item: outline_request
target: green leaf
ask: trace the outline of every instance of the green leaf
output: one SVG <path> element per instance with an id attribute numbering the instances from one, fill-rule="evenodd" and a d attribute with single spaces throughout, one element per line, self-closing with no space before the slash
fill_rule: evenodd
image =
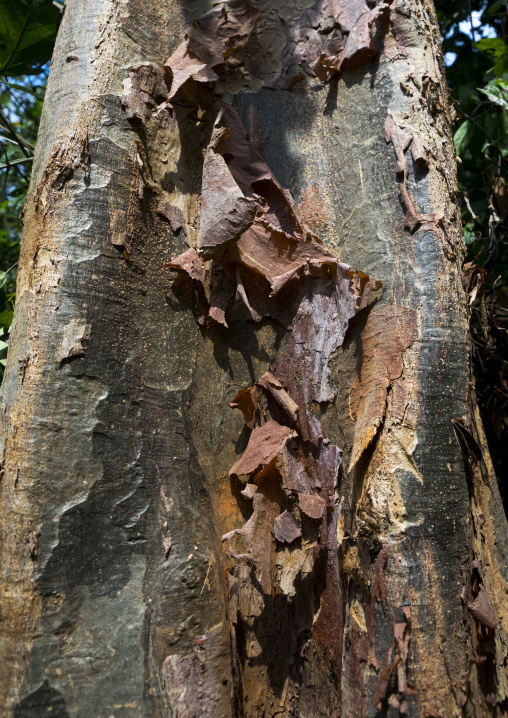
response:
<path id="1" fill-rule="evenodd" d="M 474 230 L 474 226 L 475 226 L 474 222 L 468 222 L 464 227 L 463 231 L 464 235 L 464 239 L 466 244 L 470 244 L 476 240 L 476 234 Z"/>
<path id="2" fill-rule="evenodd" d="M 465 150 L 471 138 L 473 130 L 472 124 L 467 120 L 461 124 L 457 130 L 454 135 L 454 141 L 457 153 L 457 154 L 461 155 Z"/>
<path id="3" fill-rule="evenodd" d="M 499 0 L 498 2 L 494 2 L 485 12 L 487 14 L 493 14 L 498 12 L 504 5 L 504 0 Z"/>
<path id="4" fill-rule="evenodd" d="M 474 43 L 479 50 L 488 52 L 496 57 L 500 56 L 506 52 L 506 45 L 502 39 L 498 37 L 494 38 L 484 38 Z"/>
<path id="5" fill-rule="evenodd" d="M 487 96 L 490 100 L 504 109 L 508 111 L 508 93 L 506 92 L 500 87 L 495 83 L 491 82 L 484 88 L 478 88 L 478 90 Z"/>
<path id="6" fill-rule="evenodd" d="M 493 73 L 498 77 L 503 76 L 508 70 L 508 48 L 505 42 L 501 38 L 498 37 L 494 38 L 484 38 L 473 44 L 481 51 L 487 52 L 497 59 L 497 61 L 492 69 Z"/>
<path id="7" fill-rule="evenodd" d="M 47 62 L 51 57 L 61 16 L 61 12 L 55 6 L 51 0 L 0 0 L 0 74 L 12 76 L 17 76 L 35 71 Z"/>
<path id="8" fill-rule="evenodd" d="M 5 327 L 10 327 L 12 323 L 13 317 L 13 312 L 8 310 L 6 310 L 0 313 L 0 326 Z"/>

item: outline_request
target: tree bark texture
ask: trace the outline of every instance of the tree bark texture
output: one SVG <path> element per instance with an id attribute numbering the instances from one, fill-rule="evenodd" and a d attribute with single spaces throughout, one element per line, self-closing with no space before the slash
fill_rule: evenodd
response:
<path id="1" fill-rule="evenodd" d="M 471 267 L 465 267 L 449 106 L 437 22 L 431 0 L 381 2 L 358 0 L 234 0 L 212 6 L 203 0 L 68 0 L 52 64 L 31 187 L 26 205 L 15 319 L 1 399 L 2 442 L 1 515 L 0 715 L 87 718 L 274 716 L 505 716 L 508 711 L 507 526 L 474 399 L 468 326 Z"/>

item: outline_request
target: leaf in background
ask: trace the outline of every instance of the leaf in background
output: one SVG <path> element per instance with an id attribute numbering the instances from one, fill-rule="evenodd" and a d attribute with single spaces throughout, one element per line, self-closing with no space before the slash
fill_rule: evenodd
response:
<path id="1" fill-rule="evenodd" d="M 0 0 L 0 74 L 11 76 L 21 75 L 32 72 L 47 62 L 51 57 L 61 16 L 61 13 L 51 0 Z"/>
<path id="2" fill-rule="evenodd" d="M 485 11 L 487 15 L 496 13 L 505 5 L 504 0 L 499 0 L 498 2 L 492 3 L 494 4 Z"/>
<path id="3" fill-rule="evenodd" d="M 508 48 L 505 42 L 501 38 L 498 37 L 494 38 L 484 38 L 473 44 L 481 51 L 487 52 L 496 58 L 497 61 L 492 69 L 494 73 L 498 78 L 508 72 Z"/>
<path id="4" fill-rule="evenodd" d="M 484 38 L 476 42 L 475 45 L 479 50 L 486 51 L 498 58 L 500 56 L 506 51 L 506 46 L 503 40 L 498 37 L 493 38 Z"/>
<path id="5" fill-rule="evenodd" d="M 472 124 L 467 120 L 461 124 L 457 130 L 454 135 L 454 141 L 457 153 L 459 156 L 463 153 L 467 146 L 472 135 Z"/>
<path id="6" fill-rule="evenodd" d="M 476 234 L 474 230 L 475 222 L 469 222 L 463 227 L 464 239 L 466 244 L 470 244 L 476 240 Z"/>
<path id="7" fill-rule="evenodd" d="M 494 103 L 506 110 L 508 110 L 508 93 L 505 91 L 494 82 L 490 82 L 486 87 L 477 89 L 484 94 Z"/>
<path id="8" fill-rule="evenodd" d="M 8 310 L 6 310 L 0 313 L 0 326 L 3 327 L 10 327 L 12 323 L 13 316 L 13 312 Z"/>

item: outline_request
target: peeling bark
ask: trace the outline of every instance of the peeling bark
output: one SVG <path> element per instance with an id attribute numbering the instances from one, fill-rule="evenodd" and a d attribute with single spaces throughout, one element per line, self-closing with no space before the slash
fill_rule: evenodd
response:
<path id="1" fill-rule="evenodd" d="M 431 1 L 328 0 L 192 2 L 68 0 L 55 53 L 24 222 L 16 314 L 0 404 L 2 475 L 0 483 L 2 563 L 0 569 L 0 643 L 5 669 L 0 676 L 0 715 L 117 716 L 302 716 L 505 716 L 508 710 L 507 527 L 475 402 L 470 370 L 468 272 L 464 260 L 451 125 L 437 23 Z M 70 50 L 85 61 L 65 63 Z"/>

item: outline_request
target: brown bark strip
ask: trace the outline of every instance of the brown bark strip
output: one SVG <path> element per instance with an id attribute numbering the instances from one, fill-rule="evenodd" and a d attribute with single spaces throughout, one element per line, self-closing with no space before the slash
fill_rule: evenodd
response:
<path id="1" fill-rule="evenodd" d="M 365 450 L 371 443 L 379 430 L 385 416 L 388 394 L 391 390 L 401 394 L 397 403 L 404 407 L 405 392 L 403 373 L 403 359 L 405 350 L 411 346 L 414 340 L 416 313 L 412 309 L 395 305 L 386 305 L 380 309 L 371 311 L 359 345 L 357 375 L 350 391 L 350 413 L 355 423 L 355 433 L 350 465 L 350 470 L 355 466 Z"/>
<path id="2" fill-rule="evenodd" d="M 235 463 L 229 474 L 241 477 L 254 476 L 262 469 L 269 469 L 274 463 L 276 458 L 289 440 L 298 435 L 287 426 L 282 426 L 274 421 L 270 421 L 254 429 L 250 438 L 249 443 L 245 452 L 241 459 Z"/>
<path id="3" fill-rule="evenodd" d="M 252 223 L 256 214 L 261 209 L 255 198 L 246 197 L 235 180 L 220 150 L 225 141 L 233 131 L 224 121 L 224 112 L 222 108 L 217 118 L 209 145 L 204 158 L 201 205 L 201 213 L 198 248 L 202 256 L 215 256 L 231 242 L 237 239 Z"/>
<path id="4" fill-rule="evenodd" d="M 174 97 L 179 89 L 191 78 L 196 82 L 208 83 L 217 80 L 227 58 L 234 57 L 235 52 L 246 44 L 256 23 L 260 20 L 260 11 L 245 0 L 230 0 L 230 2 L 221 4 L 196 20 L 185 32 L 185 40 L 167 61 L 164 66 L 171 84 L 170 99 Z"/>

